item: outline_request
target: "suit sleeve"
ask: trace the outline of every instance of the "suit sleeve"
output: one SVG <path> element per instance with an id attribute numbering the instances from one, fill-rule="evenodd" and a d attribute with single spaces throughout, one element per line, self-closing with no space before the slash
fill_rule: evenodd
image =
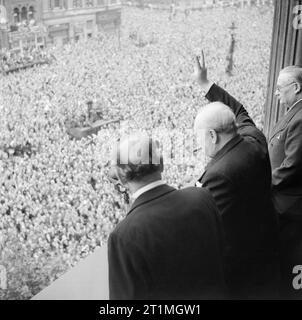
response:
<path id="1" fill-rule="evenodd" d="M 232 96 L 226 91 L 214 83 L 206 95 L 206 97 L 210 102 L 214 102 L 218 101 L 223 103 L 231 108 L 234 113 L 236 117 L 236 121 L 238 126 L 238 132 L 243 136 L 251 136 L 257 140 L 260 144 L 266 147 L 266 139 L 264 135 L 255 125 L 253 121 L 249 115 L 247 111 L 240 102 L 239 102 Z"/>
<path id="2" fill-rule="evenodd" d="M 284 187 L 290 186 L 296 182 L 297 180 L 302 179 L 302 141 L 301 137 L 302 133 L 302 118 L 292 123 L 288 129 L 287 134 L 284 145 L 285 157 L 280 167 L 276 168 L 273 172 L 272 178 L 273 182 L 273 187 L 276 189 L 281 189 Z"/>
<path id="3" fill-rule="evenodd" d="M 146 264 L 143 253 L 135 242 L 124 240 L 118 235 L 113 232 L 108 239 L 108 252 L 109 274 L 109 294 L 110 300 L 124 300 L 147 299 L 146 293 L 148 292 L 147 278 L 146 274 Z"/>

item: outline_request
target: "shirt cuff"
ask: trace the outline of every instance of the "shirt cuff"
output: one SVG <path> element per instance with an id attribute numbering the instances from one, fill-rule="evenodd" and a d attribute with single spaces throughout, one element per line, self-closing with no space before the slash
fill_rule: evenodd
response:
<path id="1" fill-rule="evenodd" d="M 201 184 L 198 180 L 195 184 L 195 187 L 202 188 L 202 182 Z"/>
<path id="2" fill-rule="evenodd" d="M 207 95 L 211 88 L 214 84 L 214 82 L 212 81 L 210 81 L 206 84 L 201 86 L 202 91 L 203 91 L 205 96 Z"/>

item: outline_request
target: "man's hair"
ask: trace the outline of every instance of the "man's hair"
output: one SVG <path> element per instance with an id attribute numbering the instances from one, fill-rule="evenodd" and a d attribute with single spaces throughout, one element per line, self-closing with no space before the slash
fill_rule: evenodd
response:
<path id="1" fill-rule="evenodd" d="M 148 165 L 144 164 L 136 165 L 132 164 L 128 163 L 130 164 L 119 164 L 118 166 L 121 170 L 122 168 L 123 174 L 124 176 L 127 181 L 139 181 L 143 179 L 145 177 L 158 172 L 161 172 L 161 166 L 159 165 L 150 164 Z"/>
<path id="2" fill-rule="evenodd" d="M 283 73 L 288 74 L 289 77 L 294 81 L 301 84 L 302 86 L 302 66 L 296 65 L 291 65 L 293 66 L 284 67 L 286 68 L 282 69 L 280 73 L 285 74 Z"/>
<path id="3" fill-rule="evenodd" d="M 121 148 L 119 147 L 117 149 L 117 159 L 116 166 L 122 170 L 124 177 L 127 181 L 138 181 L 143 180 L 144 177 L 154 174 L 158 172 L 162 172 L 163 164 L 163 158 L 160 152 L 159 147 L 159 143 L 151 138 L 147 137 L 133 136 L 128 138 L 126 142 L 127 144 L 128 151 L 126 155 L 121 155 Z M 140 153 L 139 157 L 133 160 L 133 156 L 136 157 L 138 152 Z M 120 147 L 123 141 L 118 141 Z M 137 149 L 136 146 L 140 145 L 141 148 Z M 135 144 L 130 145 L 134 140 Z"/>
<path id="4" fill-rule="evenodd" d="M 207 105 L 201 109 L 196 118 L 195 123 L 195 130 L 202 129 L 206 128 L 213 129 L 218 133 L 224 133 L 229 134 L 236 133 L 237 131 L 236 119 L 235 115 L 230 108 L 226 105 L 220 102 L 215 102 Z"/>

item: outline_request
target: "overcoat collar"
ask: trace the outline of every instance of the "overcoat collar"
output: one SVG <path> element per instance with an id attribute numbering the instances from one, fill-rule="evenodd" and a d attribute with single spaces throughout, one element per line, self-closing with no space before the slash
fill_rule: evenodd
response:
<path id="1" fill-rule="evenodd" d="M 270 140 L 279 132 L 285 128 L 293 117 L 301 110 L 302 110 L 302 101 L 297 104 L 291 109 L 276 123 L 271 132 L 269 140 Z"/>
<path id="2" fill-rule="evenodd" d="M 144 193 L 135 200 L 130 209 L 127 215 L 131 214 L 133 210 L 143 205 L 161 197 L 176 190 L 176 189 L 166 184 L 159 186 Z"/>
<path id="3" fill-rule="evenodd" d="M 228 153 L 244 139 L 240 136 L 242 135 L 237 134 L 234 138 L 232 138 L 229 142 L 224 145 L 222 149 L 217 152 L 217 153 L 208 164 L 206 167 L 204 172 L 202 176 L 199 180 L 200 181 L 207 171 L 216 163 Z"/>

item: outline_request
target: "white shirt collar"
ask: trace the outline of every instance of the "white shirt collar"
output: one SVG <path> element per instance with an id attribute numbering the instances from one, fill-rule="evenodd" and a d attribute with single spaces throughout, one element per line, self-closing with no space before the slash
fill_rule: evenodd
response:
<path id="1" fill-rule="evenodd" d="M 144 193 L 153 189 L 161 185 L 164 185 L 165 183 L 164 181 L 160 180 L 156 181 L 155 181 L 137 190 L 131 197 L 134 202 L 139 196 L 140 196 Z"/>
<path id="2" fill-rule="evenodd" d="M 299 100 L 292 105 L 288 110 L 289 111 L 295 107 L 296 105 L 302 101 L 302 99 Z"/>

